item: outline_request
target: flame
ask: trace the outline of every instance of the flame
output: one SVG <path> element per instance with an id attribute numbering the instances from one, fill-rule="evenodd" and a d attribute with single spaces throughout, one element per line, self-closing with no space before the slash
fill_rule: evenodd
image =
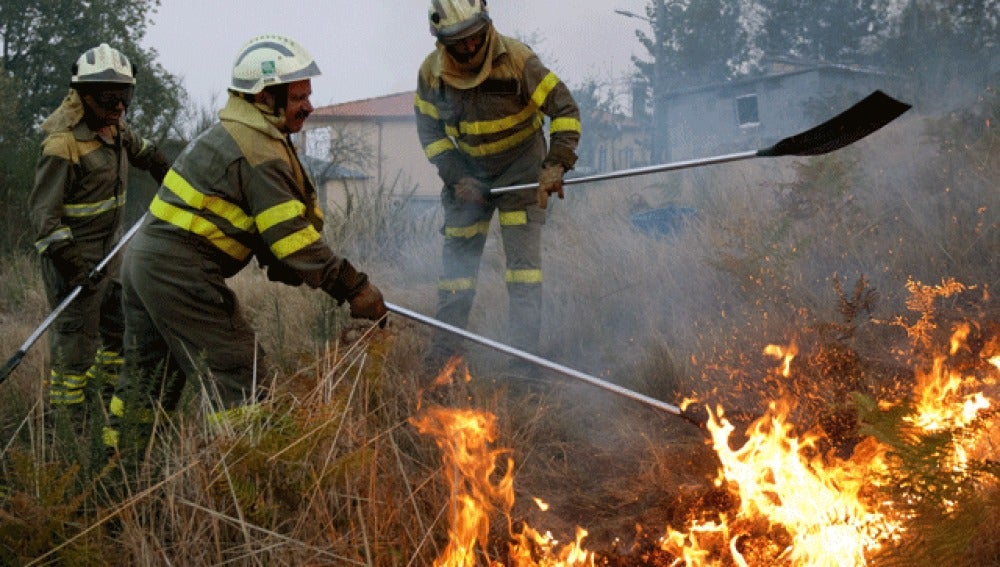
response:
<path id="1" fill-rule="evenodd" d="M 787 378 L 791 375 L 791 364 L 798 352 L 797 346 L 793 343 L 787 347 L 783 347 L 776 345 L 768 345 L 764 350 L 764 354 L 768 355 L 783 361 L 781 375 Z"/>
<path id="2" fill-rule="evenodd" d="M 504 512 L 509 512 L 514 503 L 513 484 L 513 462 L 508 456 L 506 471 L 497 482 L 493 481 L 497 458 L 506 451 L 490 449 L 489 445 L 496 439 L 496 417 L 491 414 L 469 409 L 455 409 L 432 406 L 410 421 L 419 433 L 432 436 L 443 457 L 443 472 L 452 491 L 448 505 L 451 512 L 448 544 L 444 552 L 433 564 L 437 567 L 474 567 L 477 547 L 488 541 L 490 518 L 499 505 Z"/>
<path id="3" fill-rule="evenodd" d="M 729 438 L 735 427 L 719 413 L 710 412 L 708 427 L 712 437 L 712 444 L 722 464 L 716 484 L 727 488 L 739 498 L 739 509 L 734 516 L 692 523 L 685 534 L 670 528 L 661 543 L 663 549 L 682 559 L 686 565 L 725 565 L 722 558 L 712 556 L 712 549 L 728 548 L 730 561 L 749 566 L 738 539 L 760 530 L 755 525 L 763 521 L 773 536 L 766 538 L 768 544 L 787 539 L 788 545 L 769 553 L 792 565 L 840 566 L 864 565 L 866 556 L 900 531 L 900 525 L 880 510 L 880 502 L 868 502 L 864 492 L 870 481 L 873 465 L 878 464 L 878 456 L 859 462 L 825 458 L 817 453 L 818 434 L 795 436 L 791 425 L 786 421 L 788 409 L 783 403 L 771 403 L 768 413 L 750 426 L 746 443 L 736 451 L 729 447 Z"/>
<path id="4" fill-rule="evenodd" d="M 447 484 L 450 488 L 448 543 L 444 551 L 434 562 L 434 567 L 472 567 L 477 565 L 476 557 L 486 555 L 485 547 L 490 533 L 491 517 L 502 513 L 509 527 L 511 523 L 510 512 L 514 503 L 513 477 L 514 463 L 507 450 L 491 448 L 497 436 L 496 416 L 490 413 L 477 410 L 430 406 L 409 421 L 418 432 L 433 438 L 442 455 L 442 470 Z M 594 567 L 594 555 L 583 548 L 582 541 L 588 535 L 586 530 L 578 527 L 575 541 L 563 546 L 549 533 L 543 534 L 525 524 L 519 533 L 510 533 L 508 552 L 511 567 Z M 497 461 L 507 455 L 503 474 L 497 474 Z M 548 510 L 548 504 L 536 497 L 535 503 L 543 511 Z M 455 372 L 458 365 L 450 363 L 441 374 Z M 490 558 L 489 567 L 505 567 L 499 560 Z M 448 378 L 439 376 L 435 382 L 447 383 Z"/>
<path id="5" fill-rule="evenodd" d="M 700 511 L 681 531 L 668 526 L 659 541 L 659 550 L 672 558 L 671 566 L 752 566 L 775 565 L 830 567 L 867 565 L 877 552 L 907 537 L 905 502 L 892 502 L 880 482 L 891 477 L 897 462 L 889 448 L 871 436 L 858 443 L 848 459 L 823 450 L 827 440 L 819 429 L 799 433 L 789 420 L 792 404 L 784 399 L 771 402 L 765 415 L 746 428 L 742 447 L 730 446 L 735 427 L 723 414 L 722 408 L 708 408 L 710 443 L 721 463 L 714 484 L 734 497 L 732 509 L 721 512 Z M 419 431 L 433 436 L 443 455 L 445 477 L 451 488 L 449 544 L 434 566 L 470 567 L 487 555 L 483 548 L 489 536 L 491 516 L 504 514 L 508 525 L 507 564 L 496 558 L 487 558 L 488 567 L 590 567 L 607 564 L 583 546 L 588 531 L 578 527 L 574 541 L 562 546 L 551 534 L 526 525 L 512 534 L 510 512 L 513 506 L 513 461 L 505 450 L 492 449 L 497 427 L 493 415 L 472 410 L 431 408 L 412 421 Z M 992 407 L 992 402 L 980 389 L 985 384 L 994 384 L 1000 365 L 1000 354 L 984 354 L 977 369 L 959 372 L 950 361 L 970 352 L 967 345 L 973 327 L 964 324 L 954 327 L 948 345 L 922 369 L 916 369 L 909 412 L 899 425 L 916 437 L 968 429 Z M 953 449 L 939 462 L 942 469 L 962 473 L 989 440 L 970 435 L 953 435 Z M 967 289 L 950 280 L 932 288 L 911 282 L 914 306 L 930 309 L 929 295 L 946 296 Z M 763 352 L 781 361 L 781 374 L 789 378 L 798 349 L 794 344 L 787 347 L 770 345 Z M 936 321 L 927 315 L 907 330 L 914 346 L 925 346 Z M 877 400 L 879 410 L 891 410 L 900 403 Z M 505 473 L 498 475 L 496 462 L 506 455 Z M 550 509 L 547 503 L 535 497 L 534 502 L 543 513 Z M 691 397 L 682 401 L 682 407 L 699 402 Z M 989 376 L 976 376 L 984 367 Z"/>

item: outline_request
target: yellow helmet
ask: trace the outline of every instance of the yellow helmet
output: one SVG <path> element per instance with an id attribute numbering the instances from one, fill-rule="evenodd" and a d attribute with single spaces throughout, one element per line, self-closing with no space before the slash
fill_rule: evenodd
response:
<path id="1" fill-rule="evenodd" d="M 230 89 L 239 93 L 257 94 L 268 86 L 284 84 L 319 76 L 321 72 L 309 53 L 295 41 L 286 37 L 277 35 L 263 35 L 252 38 L 241 50 L 234 63 Z"/>
<path id="2" fill-rule="evenodd" d="M 129 85 L 135 85 L 135 74 L 134 69 L 128 58 L 118 50 L 111 47 L 105 42 L 96 47 L 89 49 L 80 56 L 72 67 L 70 85 L 76 85 L 84 83 L 115 83 Z"/>
<path id="3" fill-rule="evenodd" d="M 430 32 L 439 39 L 460 39 L 478 32 L 491 21 L 488 11 L 486 0 L 432 0 L 429 10 Z"/>

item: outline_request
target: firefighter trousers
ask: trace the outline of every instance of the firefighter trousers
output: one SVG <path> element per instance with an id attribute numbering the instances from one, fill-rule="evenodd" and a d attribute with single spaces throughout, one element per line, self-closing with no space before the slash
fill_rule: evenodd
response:
<path id="1" fill-rule="evenodd" d="M 122 362 L 123 321 L 120 282 L 112 277 L 105 277 L 96 284 L 85 286 L 77 297 L 57 316 L 49 330 L 50 374 L 48 385 L 49 403 L 54 406 L 81 406 L 85 401 L 87 391 L 94 391 L 98 397 L 102 390 L 109 389 L 116 382 Z M 50 307 L 54 309 L 73 289 L 61 275 L 48 257 L 42 255 L 41 264 L 44 286 Z"/>
<path id="2" fill-rule="evenodd" d="M 457 201 L 449 190 L 442 195 L 445 213 L 442 275 L 438 285 L 437 319 L 460 328 L 466 328 L 474 299 L 482 255 L 494 213 L 498 211 L 501 238 L 506 261 L 505 280 L 508 293 L 508 338 L 515 347 L 530 351 L 537 351 L 541 326 L 542 290 L 541 233 L 545 218 L 544 211 L 524 196 L 510 193 L 488 198 L 484 205 Z M 451 334 L 438 331 L 434 334 L 429 355 L 435 364 L 461 352 L 461 340 Z"/>
<path id="3" fill-rule="evenodd" d="M 257 370 L 266 367 L 264 355 L 253 330 L 243 315 L 234 293 L 226 284 L 219 269 L 200 258 L 197 253 L 185 253 L 181 248 L 171 254 L 143 249 L 141 232 L 128 251 L 122 268 L 123 300 L 125 319 L 125 364 L 109 408 L 110 424 L 104 435 L 105 445 L 116 446 L 122 426 L 149 424 L 157 405 L 170 412 L 175 409 L 188 379 L 199 379 L 197 386 L 208 404 L 210 420 L 254 404 L 263 397 L 265 390 L 261 385 L 266 374 Z"/>

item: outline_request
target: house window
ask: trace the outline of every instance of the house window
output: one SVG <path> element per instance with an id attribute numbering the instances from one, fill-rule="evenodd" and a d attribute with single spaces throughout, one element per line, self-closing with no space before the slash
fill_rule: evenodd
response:
<path id="1" fill-rule="evenodd" d="M 741 127 L 753 126 L 759 124 L 758 99 L 756 94 L 738 96 L 736 100 L 736 105 L 738 122 Z"/>
<path id="2" fill-rule="evenodd" d="M 597 168 L 599 172 L 603 172 L 607 170 L 608 151 L 606 147 L 602 145 L 599 149 L 598 166 Z"/>
<path id="3" fill-rule="evenodd" d="M 630 168 L 635 165 L 634 160 L 634 156 L 633 149 L 630 147 L 626 148 L 624 153 L 625 155 L 624 159 L 626 168 Z"/>

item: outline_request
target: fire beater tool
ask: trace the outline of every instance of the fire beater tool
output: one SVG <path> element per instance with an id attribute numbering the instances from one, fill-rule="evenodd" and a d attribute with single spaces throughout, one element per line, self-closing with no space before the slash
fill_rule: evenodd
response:
<path id="1" fill-rule="evenodd" d="M 808 156 L 825 154 L 849 145 L 880 129 L 908 110 L 912 106 L 899 101 L 879 90 L 872 93 L 846 110 L 819 125 L 795 135 L 783 139 L 772 146 L 762 149 L 615 171 L 587 176 L 565 179 L 562 185 L 570 185 L 685 169 L 763 157 L 798 156 Z M 492 195 L 519 190 L 538 188 L 537 182 L 490 189 Z"/>
<path id="2" fill-rule="evenodd" d="M 80 285 L 73 288 L 42 322 L 30 335 L 14 355 L 7 360 L 0 372 L 0 385 L 4 382 L 20 363 L 29 349 L 67 307 L 82 291 L 84 286 Z M 147 212 L 127 231 L 112 249 L 88 274 L 88 278 L 95 278 L 135 234 L 145 219 Z"/>
<path id="3" fill-rule="evenodd" d="M 694 412 L 682 410 L 676 406 L 590 375 L 505 344 L 454 326 L 436 319 L 391 303 L 385 302 L 389 311 L 435 328 L 461 337 L 492 349 L 524 360 L 571 378 L 576 379 L 626 398 L 678 416 L 700 427 L 705 427 L 705 420 L 696 417 Z"/>

